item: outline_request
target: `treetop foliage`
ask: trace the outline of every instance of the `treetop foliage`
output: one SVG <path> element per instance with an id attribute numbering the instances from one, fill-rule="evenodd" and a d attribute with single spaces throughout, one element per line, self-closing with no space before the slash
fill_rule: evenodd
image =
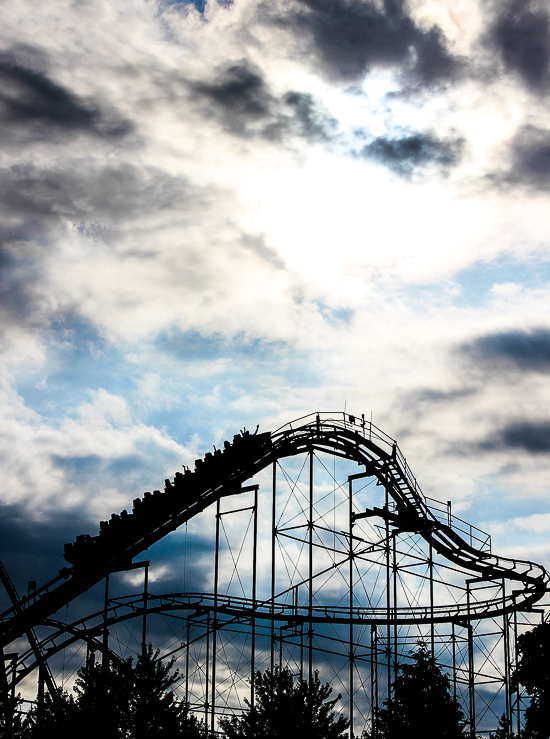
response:
<path id="1" fill-rule="evenodd" d="M 524 687 L 531 700 L 525 712 L 525 729 L 521 736 L 525 739 L 549 739 L 550 735 L 550 623 L 546 621 L 518 637 L 518 663 L 512 677 L 512 686 L 517 690 L 518 684 Z"/>
<path id="2" fill-rule="evenodd" d="M 267 670 L 263 673 L 256 670 L 254 688 L 254 705 L 245 699 L 248 709 L 243 716 L 221 719 L 220 726 L 228 739 L 252 739 L 258 737 L 274 739 L 345 739 L 350 720 L 334 712 L 334 706 L 342 696 L 330 699 L 332 691 L 328 683 L 322 685 L 317 671 L 309 681 L 303 680 L 296 681 L 289 669 L 275 667 L 273 671 Z"/>
<path id="3" fill-rule="evenodd" d="M 144 655 L 140 656 L 134 666 L 131 658 L 110 663 L 104 666 L 93 661 L 79 671 L 75 686 L 75 696 L 60 690 L 54 700 L 50 695 L 45 695 L 43 707 L 35 706 L 23 724 L 19 721 L 16 727 L 17 733 L 12 733 L 13 739 L 59 739 L 63 737 L 94 736 L 104 739 L 176 739 L 181 736 L 196 739 L 204 736 L 203 724 L 190 714 L 184 704 L 177 701 L 173 689 L 179 678 L 179 670 L 173 671 L 174 659 L 166 663 L 160 659 L 159 650 L 154 653 L 150 644 Z"/>
<path id="4" fill-rule="evenodd" d="M 424 739 L 463 739 L 467 736 L 463 713 L 458 703 L 452 695 L 449 678 L 437 664 L 435 658 L 421 642 L 418 648 L 412 655 L 413 663 L 400 665 L 398 674 L 392 686 L 392 697 L 386 701 L 375 717 L 374 727 L 370 734 L 365 735 L 371 739 L 402 739 L 409 736 L 420 736 Z"/>

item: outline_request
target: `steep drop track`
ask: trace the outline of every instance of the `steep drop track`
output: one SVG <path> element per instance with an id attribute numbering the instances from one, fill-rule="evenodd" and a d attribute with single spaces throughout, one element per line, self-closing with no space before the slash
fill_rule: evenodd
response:
<path id="1" fill-rule="evenodd" d="M 481 619 L 516 610 L 529 610 L 549 589 L 549 576 L 543 567 L 530 562 L 496 556 L 480 540 L 468 541 L 463 531 L 440 519 L 429 506 L 395 441 L 363 418 L 345 414 L 314 414 L 292 422 L 273 433 L 251 434 L 246 431 L 223 444 L 225 448 L 196 461 L 195 470 L 176 474 L 173 480 L 166 480 L 164 492 L 156 491 L 134 501 L 132 513 L 114 514 L 108 522 L 101 522 L 99 536 L 82 535 L 65 547 L 65 558 L 70 566 L 61 569 L 59 575 L 1 615 L 0 646 L 4 648 L 111 573 L 127 568 L 136 556 L 221 498 L 242 492 L 244 483 L 267 466 L 280 459 L 314 451 L 323 452 L 354 461 L 382 485 L 395 505 L 391 512 L 387 507 L 370 509 L 355 517 L 379 516 L 401 531 L 417 532 L 445 559 L 486 581 L 507 580 L 515 584 L 507 596 L 499 601 L 478 601 L 466 611 L 463 604 L 440 605 L 430 616 L 431 620 Z M 426 611 L 400 608 L 394 618 L 399 623 L 422 623 L 427 619 Z M 357 608 L 356 620 L 383 623 L 383 615 Z M 338 609 L 328 606 L 314 618 L 339 618 Z M 262 604 L 256 604 L 257 614 L 261 619 Z"/>

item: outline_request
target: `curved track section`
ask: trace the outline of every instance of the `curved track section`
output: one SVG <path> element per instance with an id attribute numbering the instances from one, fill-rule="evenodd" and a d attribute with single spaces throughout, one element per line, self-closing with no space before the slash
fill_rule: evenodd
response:
<path id="1" fill-rule="evenodd" d="M 488 541 L 469 537 L 449 520 L 441 520 L 426 500 L 395 441 L 363 418 L 345 414 L 313 414 L 286 425 L 273 433 L 251 434 L 245 431 L 224 444 L 224 448 L 197 460 L 194 472 L 177 473 L 172 481 L 166 479 L 164 492 L 156 491 L 134 501 L 132 513 L 113 514 L 109 522 L 101 522 L 99 536 L 82 535 L 65 547 L 65 557 L 70 566 L 60 571 L 60 575 L 34 593 L 32 599 L 21 599 L 18 610 L 12 609 L 2 614 L 0 646 L 4 647 L 39 623 L 44 623 L 50 615 L 111 573 L 129 567 L 132 559 L 219 499 L 245 491 L 244 483 L 272 463 L 283 458 L 314 451 L 323 452 L 357 462 L 364 470 L 359 476 L 372 476 L 384 487 L 394 504 L 392 510 L 388 507 L 374 508 L 355 515 L 355 519 L 378 516 L 397 531 L 418 533 L 444 558 L 486 581 L 509 580 L 516 586 L 498 605 L 494 602 L 478 603 L 466 615 L 458 604 L 446 606 L 429 615 L 430 621 L 473 618 L 480 619 L 515 610 L 526 610 L 543 597 L 549 586 L 549 578 L 544 568 L 533 563 L 493 555 Z M 410 609 L 393 616 L 401 623 L 420 623 L 429 616 Z M 383 624 L 383 616 L 365 612 L 360 618 Z M 261 618 L 261 604 L 256 604 L 256 615 Z M 293 618 L 306 616 L 295 613 Z"/>
<path id="2" fill-rule="evenodd" d="M 401 531 L 418 532 L 444 558 L 486 580 L 509 579 L 520 586 L 507 597 L 501 608 L 480 604 L 475 619 L 489 617 L 517 609 L 528 609 L 545 595 L 550 585 L 549 575 L 543 567 L 532 562 L 496 556 L 491 553 L 489 540 L 477 539 L 477 546 L 466 540 L 463 532 L 441 520 L 430 507 L 396 442 L 371 424 L 354 416 L 344 416 L 343 420 L 322 418 L 317 414 L 312 422 L 307 416 L 303 425 L 292 424 L 273 435 L 273 449 L 278 458 L 314 449 L 328 452 L 354 460 L 383 485 L 396 505 L 396 511 L 392 512 L 384 508 L 372 509 L 355 517 L 376 515 L 389 520 L 390 524 Z M 448 607 L 449 617 L 461 617 L 459 613 L 452 614 L 453 608 Z"/>

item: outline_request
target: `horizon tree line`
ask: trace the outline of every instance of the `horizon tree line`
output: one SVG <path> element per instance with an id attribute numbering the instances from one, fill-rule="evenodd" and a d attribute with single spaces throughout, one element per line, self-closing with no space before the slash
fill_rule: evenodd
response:
<path id="1" fill-rule="evenodd" d="M 205 722 L 192 713 L 186 703 L 177 700 L 175 690 L 181 671 L 174 670 L 175 658 L 164 662 L 150 644 L 134 664 L 131 658 L 101 665 L 93 660 L 78 671 L 73 693 L 59 690 L 56 696 L 47 695 L 25 714 L 4 695 L 0 705 L 0 738 L 5 739 L 56 739 L 92 735 L 105 739 L 198 739 L 211 735 Z M 341 695 L 333 697 L 329 683 L 321 683 L 317 670 L 309 680 L 296 679 L 287 667 L 275 667 L 273 671 L 255 672 L 254 704 L 246 699 L 242 716 L 220 717 L 217 735 L 232 739 L 254 739 L 261 737 L 281 739 L 347 739 L 350 721 L 335 709 Z M 452 693 L 450 681 L 423 642 L 411 653 L 412 663 L 401 665 L 392 684 L 391 695 L 373 715 L 369 726 L 357 739 L 405 739 L 420 732 L 423 739 L 469 739 L 470 730 L 464 714 Z M 531 700 L 525 711 L 525 725 L 519 736 L 514 737 L 504 715 L 489 739 L 550 739 L 550 623 L 544 622 L 518 639 L 518 664 L 512 676 L 513 689 L 523 688 Z"/>

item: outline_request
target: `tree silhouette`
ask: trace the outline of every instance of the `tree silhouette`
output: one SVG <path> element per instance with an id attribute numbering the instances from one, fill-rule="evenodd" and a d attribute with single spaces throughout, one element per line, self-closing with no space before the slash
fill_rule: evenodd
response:
<path id="1" fill-rule="evenodd" d="M 519 684 L 523 686 L 530 697 L 530 703 L 525 712 L 525 727 L 522 733 L 523 739 L 549 739 L 550 735 L 550 622 L 543 622 L 530 631 L 523 634 L 518 638 L 518 663 L 512 677 L 512 687 L 517 690 Z"/>
<path id="2" fill-rule="evenodd" d="M 80 730 L 84 722 L 79 719 L 79 708 L 73 695 L 69 695 L 66 691 L 58 690 L 57 697 L 55 703 L 50 694 L 44 695 L 44 703 L 40 708 L 36 705 L 32 708 L 23 724 L 21 737 L 29 737 L 29 739 L 58 739 L 58 737 L 73 736 Z"/>
<path id="3" fill-rule="evenodd" d="M 413 663 L 401 665 L 397 676 L 393 684 L 392 697 L 386 701 L 375 717 L 375 731 L 364 735 L 372 739 L 403 739 L 410 736 L 420 736 L 424 739 L 464 739 L 466 735 L 464 716 L 457 702 L 452 695 L 448 676 L 444 674 L 425 645 L 421 643 L 418 648 L 412 655 Z"/>
<path id="4" fill-rule="evenodd" d="M 504 714 L 500 717 L 498 726 L 496 730 L 489 735 L 490 739 L 515 739 L 515 734 L 509 731 L 508 722 L 506 718 L 506 714 Z"/>
<path id="5" fill-rule="evenodd" d="M 172 689 L 179 676 L 179 671 L 171 672 L 175 658 L 166 664 L 159 659 L 159 649 L 154 654 L 150 644 L 146 653 L 139 657 L 133 675 L 131 703 L 131 739 L 150 739 L 183 736 L 199 736 L 200 723 L 193 717 L 189 716 L 185 705 L 177 702 Z"/>
<path id="6" fill-rule="evenodd" d="M 220 727 L 228 739 L 252 739 L 258 737 L 273 739 L 342 739 L 347 736 L 349 720 L 333 711 L 334 707 L 341 696 L 329 700 L 332 690 L 328 684 L 321 684 L 317 670 L 310 680 L 295 681 L 289 669 L 276 667 L 273 671 L 267 670 L 263 674 L 256 670 L 254 689 L 255 702 L 253 706 L 245 699 L 248 709 L 242 717 L 225 718 L 220 720 Z"/>
<path id="7" fill-rule="evenodd" d="M 67 736 L 96 736 L 102 739 L 176 739 L 181 736 L 196 739 L 204 735 L 203 724 L 187 711 L 187 707 L 176 700 L 173 689 L 179 679 L 179 671 L 173 671 L 174 659 L 165 664 L 159 657 L 159 651 L 153 652 L 150 644 L 144 655 L 140 656 L 135 666 L 130 658 L 103 666 L 92 660 L 87 667 L 80 670 L 75 685 L 75 696 L 60 691 L 55 706 L 50 696 L 46 696 L 42 709 L 35 708 L 30 713 L 27 723 L 27 731 L 22 735 L 31 739 L 56 739 Z"/>
<path id="8" fill-rule="evenodd" d="M 127 736 L 130 730 L 133 692 L 133 674 L 134 670 L 131 658 L 120 662 L 111 662 L 105 667 L 92 659 L 87 667 L 80 670 L 75 684 L 76 702 L 76 710 L 74 714 L 69 712 L 68 718 L 74 720 L 78 726 L 86 726 L 92 734 L 100 736 L 104 739 L 116 739 Z"/>
<path id="9" fill-rule="evenodd" d="M 25 725 L 24 715 L 21 709 L 22 705 L 21 696 L 17 694 L 13 699 L 6 688 L 0 690 L 0 736 L 3 739 L 19 739 L 24 736 L 24 723 Z"/>

